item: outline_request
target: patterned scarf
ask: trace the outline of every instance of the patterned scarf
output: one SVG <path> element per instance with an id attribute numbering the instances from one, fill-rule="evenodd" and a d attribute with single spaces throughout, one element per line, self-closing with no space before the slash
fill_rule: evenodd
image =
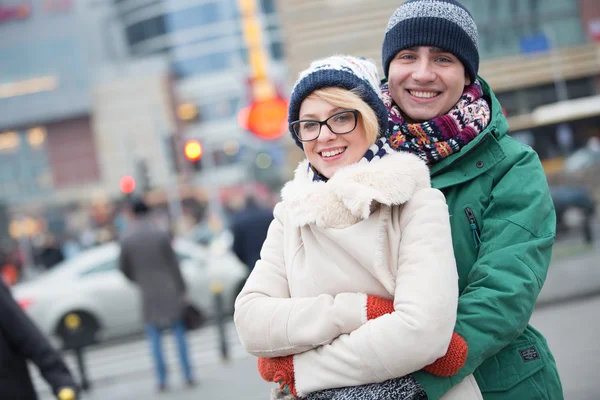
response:
<path id="1" fill-rule="evenodd" d="M 399 108 L 393 101 L 387 82 L 381 86 L 384 101 L 389 111 L 388 132 L 390 144 L 393 149 L 410 152 L 420 157 L 430 166 L 459 151 L 485 129 L 491 118 L 491 111 L 488 103 L 483 97 L 483 90 L 479 80 L 471 85 L 467 86 L 456 105 L 446 114 L 421 123 L 405 123 Z"/>
<path id="2" fill-rule="evenodd" d="M 358 164 L 364 163 L 368 163 L 374 160 L 377 160 L 394 151 L 391 147 L 388 139 L 382 137 L 377 140 L 367 151 Z M 308 172 L 312 179 L 313 182 L 325 181 L 329 180 L 319 173 L 309 164 L 308 168 Z"/>

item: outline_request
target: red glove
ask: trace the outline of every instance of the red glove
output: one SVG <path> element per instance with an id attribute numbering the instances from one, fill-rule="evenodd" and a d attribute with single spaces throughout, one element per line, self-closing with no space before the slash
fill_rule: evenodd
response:
<path id="1" fill-rule="evenodd" d="M 466 362 L 468 353 L 468 346 L 464 339 L 456 333 L 453 333 L 449 347 L 446 354 L 428 366 L 424 367 L 424 370 L 436 376 L 451 376 L 456 374 L 463 367 Z M 371 320 L 390 313 L 394 312 L 393 300 L 384 299 L 377 296 L 368 295 L 367 300 L 367 319 Z"/>
<path id="2" fill-rule="evenodd" d="M 286 357 L 268 358 L 258 358 L 258 369 L 261 376 L 265 381 L 279 383 L 282 390 L 286 384 L 292 394 L 297 397 L 297 392 L 296 392 L 294 375 L 293 356 L 284 356 Z"/>
<path id="3" fill-rule="evenodd" d="M 424 370 L 436 376 L 451 376 L 456 374 L 463 367 L 466 362 L 468 354 L 468 346 L 465 340 L 461 336 L 456 333 L 453 333 L 449 347 L 446 354 L 438 359 L 433 363 L 425 367 Z"/>

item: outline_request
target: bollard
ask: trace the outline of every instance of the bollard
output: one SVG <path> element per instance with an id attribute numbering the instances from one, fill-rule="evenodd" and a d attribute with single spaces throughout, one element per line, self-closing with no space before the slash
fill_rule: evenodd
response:
<path id="1" fill-rule="evenodd" d="M 91 386 L 88 379 L 84 357 L 84 346 L 91 344 L 92 339 L 87 337 L 83 337 L 80 330 L 82 322 L 80 316 L 76 313 L 69 313 L 64 319 L 64 325 L 68 335 L 64 344 L 66 347 L 73 349 L 76 359 L 80 380 L 80 386 L 83 391 L 88 391 Z"/>
<path id="2" fill-rule="evenodd" d="M 84 360 L 83 349 L 82 347 L 76 347 L 74 350 L 76 357 L 79 372 L 81 389 L 84 391 L 88 391 L 90 388 L 90 384 L 88 379 Z"/>
<path id="3" fill-rule="evenodd" d="M 222 295 L 224 288 L 222 283 L 218 281 L 211 282 L 210 288 L 212 292 L 214 297 L 215 311 L 215 319 L 217 326 L 219 334 L 219 344 L 221 356 L 223 362 L 227 362 L 230 360 L 225 328 L 225 317 L 223 299 L 223 295 Z"/>

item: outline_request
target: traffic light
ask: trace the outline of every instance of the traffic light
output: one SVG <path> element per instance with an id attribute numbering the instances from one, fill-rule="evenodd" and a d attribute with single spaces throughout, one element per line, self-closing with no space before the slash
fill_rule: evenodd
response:
<path id="1" fill-rule="evenodd" d="M 192 139 L 186 142 L 184 146 L 184 153 L 185 157 L 189 162 L 195 171 L 197 171 L 201 169 L 200 161 L 202 157 L 203 151 L 201 143 L 198 140 Z"/>
<path id="2" fill-rule="evenodd" d="M 130 175 L 126 175 L 120 178 L 120 189 L 123 193 L 128 195 L 133 193 L 135 189 L 136 185 L 135 179 L 131 176 Z"/>

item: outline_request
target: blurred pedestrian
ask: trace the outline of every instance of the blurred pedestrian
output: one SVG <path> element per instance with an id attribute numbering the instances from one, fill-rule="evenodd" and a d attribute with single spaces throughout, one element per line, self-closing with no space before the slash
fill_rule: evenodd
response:
<path id="1" fill-rule="evenodd" d="M 42 376 L 52 388 L 54 394 L 61 400 L 74 400 L 78 392 L 78 387 L 59 353 L 49 342 L 22 310 L 13 298 L 8 288 L 0 281 L 0 399 L 13 400 L 38 400 L 28 368 L 27 361 L 33 362 L 39 369 Z"/>
<path id="2" fill-rule="evenodd" d="M 291 394 L 309 399 L 329 399 L 328 388 L 339 399 L 401 399 L 425 399 L 425 393 L 412 378 L 393 381 L 423 367 L 435 374 L 452 375 L 464 364 L 467 350 L 463 339 L 453 334 L 458 296 L 458 276 L 454 259 L 448 211 L 443 193 L 431 187 L 427 164 L 415 155 L 392 151 L 385 135 L 387 128 L 387 111 L 381 95 L 376 66 L 370 61 L 347 56 L 335 56 L 313 62 L 300 76 L 291 94 L 289 110 L 290 132 L 307 157 L 297 168 L 293 179 L 284 186 L 261 255 L 236 301 L 234 321 L 242 343 L 248 352 L 259 357 L 259 372 L 265 380 L 279 383 L 284 396 Z M 451 399 L 482 399 L 474 377 L 470 376 L 454 387 Z M 340 393 L 334 388 L 346 387 Z"/>
<path id="3" fill-rule="evenodd" d="M 457 374 L 451 377 L 433 376 L 424 370 L 412 375 L 431 399 L 438 399 L 465 377 L 474 374 L 486 400 L 563 399 L 562 388 L 555 361 L 544 336 L 528 324 L 548 271 L 555 237 L 556 217 L 545 174 L 538 156 L 533 149 L 508 136 L 509 127 L 501 106 L 488 83 L 478 75 L 479 61 L 479 40 L 477 27 L 469 11 L 456 0 L 408 0 L 399 6 L 389 20 L 382 47 L 382 65 L 387 80 L 382 89 L 390 117 L 388 127 L 392 148 L 418 155 L 429 165 L 433 186 L 443 191 L 449 207 L 453 240 L 458 269 L 460 293 L 455 331 L 466 340 L 469 350 L 467 362 Z"/>
<path id="4" fill-rule="evenodd" d="M 259 259 L 262 246 L 267 236 L 268 229 L 273 219 L 273 210 L 260 206 L 253 196 L 249 196 L 246 200 L 244 208 L 236 213 L 232 215 L 231 229 L 233 236 L 233 250 L 236 255 L 248 268 L 249 272 L 254 268 L 254 266 Z"/>
<path id="5" fill-rule="evenodd" d="M 46 269 L 50 269 L 65 259 L 61 248 L 54 235 L 47 233 L 43 238 L 41 247 L 38 256 L 39 261 Z"/>
<path id="6" fill-rule="evenodd" d="M 195 384 L 190 362 L 186 334 L 186 329 L 183 318 L 184 309 L 187 303 L 186 288 L 177 256 L 173 249 L 169 233 L 160 229 L 154 225 L 150 218 L 148 206 L 141 200 L 134 200 L 131 205 L 132 221 L 124 235 L 121 241 L 120 268 L 124 275 L 138 286 L 141 292 L 146 335 L 150 343 L 158 378 L 158 391 L 167 391 L 167 371 L 162 348 L 162 331 L 169 328 L 174 335 L 177 344 L 180 361 L 188 387 Z"/>

